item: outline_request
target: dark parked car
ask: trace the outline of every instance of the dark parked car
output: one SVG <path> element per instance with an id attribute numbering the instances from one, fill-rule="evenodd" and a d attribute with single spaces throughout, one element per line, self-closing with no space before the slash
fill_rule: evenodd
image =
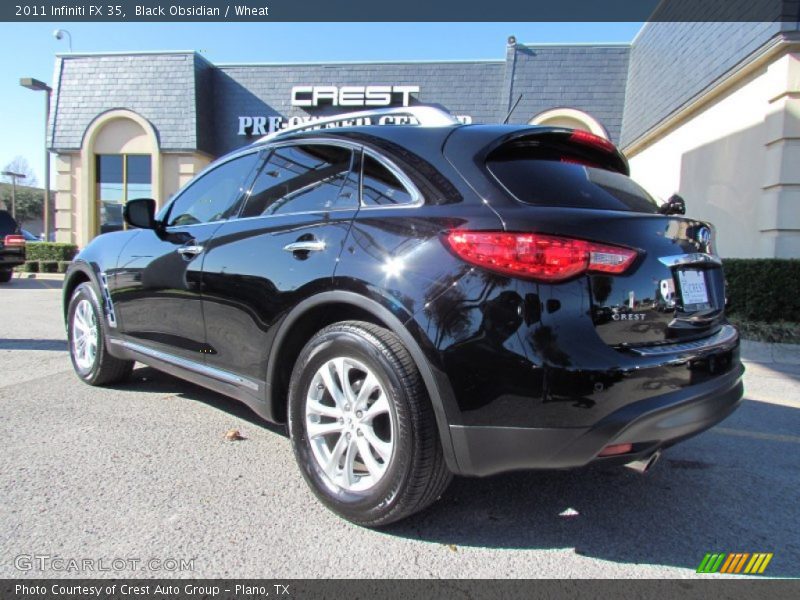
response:
<path id="1" fill-rule="evenodd" d="M 26 259 L 25 237 L 21 234 L 18 224 L 11 214 L 4 210 L 0 210 L 0 283 L 5 283 L 10 281 L 12 277 L 14 267 L 18 266 L 24 263 Z"/>
<path id="2" fill-rule="evenodd" d="M 337 127 L 275 134 L 216 161 L 155 214 L 153 200 L 128 201 L 124 216 L 133 229 L 99 236 L 73 261 L 64 286 L 64 307 L 73 364 L 79 377 L 90 385 L 112 384 L 128 376 L 135 360 L 241 400 L 267 421 L 286 423 L 300 471 L 322 502 L 347 519 L 372 527 L 415 513 L 441 496 L 453 474 L 483 476 L 510 470 L 568 468 L 599 462 L 629 464 L 644 472 L 664 448 L 714 425 L 735 410 L 742 396 L 738 332 L 725 320 L 723 275 L 709 224 L 685 217 L 671 205 L 662 208 L 630 178 L 626 158 L 606 139 L 565 128 L 458 124 L 431 108 L 403 109 L 418 125 Z M 675 282 L 675 306 L 661 310 L 655 296 L 664 279 Z M 396 115 L 396 109 L 352 116 Z"/>

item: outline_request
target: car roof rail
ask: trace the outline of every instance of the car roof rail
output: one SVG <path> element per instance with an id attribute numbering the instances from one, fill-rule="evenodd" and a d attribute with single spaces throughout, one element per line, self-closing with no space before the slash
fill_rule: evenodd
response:
<path id="1" fill-rule="evenodd" d="M 399 115 L 412 116 L 417 122 L 413 126 L 428 127 L 446 127 L 460 124 L 459 120 L 448 112 L 433 106 L 418 105 L 406 107 L 395 107 L 337 114 L 318 118 L 312 121 L 300 123 L 271 133 L 258 139 L 255 144 L 268 142 L 286 134 L 309 129 L 332 128 L 356 126 L 360 126 L 364 123 L 352 125 L 335 125 L 343 122 L 376 117 Z"/>

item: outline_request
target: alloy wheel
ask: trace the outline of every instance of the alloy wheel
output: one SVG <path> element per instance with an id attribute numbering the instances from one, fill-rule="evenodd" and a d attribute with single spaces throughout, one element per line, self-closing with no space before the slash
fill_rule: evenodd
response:
<path id="1" fill-rule="evenodd" d="M 98 326 L 95 312 L 89 300 L 84 298 L 78 304 L 74 312 L 72 327 L 72 351 L 76 364 L 80 369 L 87 370 L 92 368 L 96 359 L 98 343 Z"/>
<path id="2" fill-rule="evenodd" d="M 395 414 L 385 390 L 377 376 L 363 363 L 348 357 L 336 357 L 324 363 L 315 373 L 306 395 L 305 418 L 306 431 L 313 455 L 328 482 L 348 491 L 359 492 L 371 489 L 384 477 L 393 456 L 397 426 Z"/>

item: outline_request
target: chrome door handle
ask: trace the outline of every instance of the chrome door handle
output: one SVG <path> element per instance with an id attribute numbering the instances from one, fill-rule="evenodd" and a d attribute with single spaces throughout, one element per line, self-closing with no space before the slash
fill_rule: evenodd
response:
<path id="1" fill-rule="evenodd" d="M 204 247 L 200 245 L 186 245 L 178 248 L 177 251 L 179 253 L 185 258 L 190 258 L 195 256 L 201 253 L 204 249 Z"/>
<path id="2" fill-rule="evenodd" d="M 324 250 L 326 246 L 325 242 L 317 240 L 310 240 L 306 241 L 300 241 L 288 244 L 282 249 L 288 252 L 311 252 Z"/>

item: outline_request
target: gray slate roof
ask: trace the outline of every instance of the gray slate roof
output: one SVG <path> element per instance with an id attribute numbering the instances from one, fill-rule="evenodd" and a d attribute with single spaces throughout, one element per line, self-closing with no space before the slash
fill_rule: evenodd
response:
<path id="1" fill-rule="evenodd" d="M 509 97 L 509 109 L 522 96 L 509 121 L 513 123 L 525 123 L 538 114 L 550 109 L 567 107 L 581 110 L 591 115 L 605 126 L 613 142 L 618 142 L 622 123 L 626 81 L 630 49 L 628 45 L 587 46 L 581 45 L 517 45 L 510 49 L 506 68 L 512 73 Z"/>
<path id="2" fill-rule="evenodd" d="M 213 65 L 195 52 L 75 54 L 57 56 L 50 127 L 50 147 L 57 152 L 79 150 L 87 127 L 99 114 L 119 107 L 135 111 L 154 125 L 162 151 L 201 151 L 217 156 L 253 141 L 237 134 L 239 116 L 303 116 L 328 114 L 332 107 L 300 108 L 289 105 L 292 85 L 419 85 L 420 92 L 412 102 L 437 104 L 455 114 L 472 116 L 474 122 L 501 122 L 513 103 L 522 96 L 509 121 L 523 124 L 545 110 L 561 107 L 577 108 L 590 114 L 604 125 L 613 141 L 625 147 L 693 99 L 778 35 L 797 32 L 798 23 L 679 23 L 660 22 L 647 24 L 632 44 L 562 45 L 519 44 L 507 48 L 506 60 L 421 62 Z"/>
<path id="3" fill-rule="evenodd" d="M 54 95 L 51 111 L 51 147 L 56 151 L 79 149 L 86 129 L 98 115 L 113 109 L 122 108 L 137 112 L 154 126 L 162 150 L 169 151 L 213 150 L 210 138 L 204 133 L 198 135 L 198 105 L 203 108 L 203 93 L 198 84 L 198 74 L 209 68 L 198 54 L 190 53 L 83 55 L 57 56 L 54 86 Z M 200 109 L 199 118 L 208 127 L 209 114 Z"/>

